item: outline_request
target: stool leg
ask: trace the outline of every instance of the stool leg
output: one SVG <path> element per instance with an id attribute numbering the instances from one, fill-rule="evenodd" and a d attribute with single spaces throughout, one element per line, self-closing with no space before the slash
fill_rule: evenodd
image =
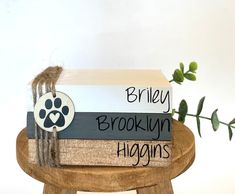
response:
<path id="1" fill-rule="evenodd" d="M 137 189 L 137 194 L 172 194 L 174 193 L 172 187 L 171 181 L 164 181 L 156 185 L 150 187 L 146 187 Z"/>
<path id="2" fill-rule="evenodd" d="M 78 191 L 71 190 L 61 189 L 57 187 L 51 185 L 45 184 L 44 185 L 43 194 L 76 194 L 77 192 Z"/>

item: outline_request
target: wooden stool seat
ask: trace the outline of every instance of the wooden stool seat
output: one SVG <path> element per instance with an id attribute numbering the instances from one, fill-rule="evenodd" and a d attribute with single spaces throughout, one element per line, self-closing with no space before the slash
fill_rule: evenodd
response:
<path id="1" fill-rule="evenodd" d="M 136 189 L 138 194 L 172 194 L 173 190 L 171 184 L 171 180 L 182 173 L 190 167 L 194 160 L 195 154 L 195 143 L 193 133 L 184 125 L 179 122 L 174 120 L 173 123 L 173 134 L 172 157 L 172 164 L 168 167 L 161 168 L 141 167 L 102 167 L 80 166 L 64 166 L 60 168 L 55 168 L 41 167 L 34 164 L 28 163 L 28 145 L 26 129 L 23 129 L 19 134 L 17 138 L 16 147 L 17 160 L 22 169 L 30 176 L 44 183 L 45 183 L 43 194 L 74 194 L 78 191 L 103 192 L 109 192 L 133 190 Z"/>

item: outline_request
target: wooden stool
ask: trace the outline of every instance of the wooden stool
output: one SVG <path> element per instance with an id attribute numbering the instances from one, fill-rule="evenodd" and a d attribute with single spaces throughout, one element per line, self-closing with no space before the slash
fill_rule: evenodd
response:
<path id="1" fill-rule="evenodd" d="M 194 160 L 195 154 L 195 143 L 193 134 L 187 127 L 179 122 L 174 120 L 173 123 L 173 138 L 172 163 L 169 167 L 161 168 L 139 167 L 101 167 L 65 166 L 58 168 L 39 167 L 38 165 L 28 163 L 28 150 L 26 129 L 23 129 L 18 135 L 16 144 L 17 160 L 22 169 L 30 176 L 44 183 L 44 187 L 43 194 L 74 194 L 78 191 L 105 192 L 127 191 L 136 189 L 138 194 L 173 194 L 173 188 L 172 190 L 171 180 L 182 173 L 190 167 Z"/>

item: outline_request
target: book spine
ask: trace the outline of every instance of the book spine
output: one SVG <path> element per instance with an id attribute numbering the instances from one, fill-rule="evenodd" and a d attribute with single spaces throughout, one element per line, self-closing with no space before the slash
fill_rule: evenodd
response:
<path id="1" fill-rule="evenodd" d="M 58 139 L 86 139 L 91 140 L 93 139 L 102 140 L 149 140 L 170 141 L 172 137 L 171 135 L 172 129 L 172 119 L 171 114 L 149 113 L 121 113 L 99 112 L 76 112 L 73 120 L 71 124 L 65 130 L 58 132 Z M 35 138 L 34 121 L 34 116 L 33 112 L 27 112 L 27 122 L 28 138 L 32 139 Z"/>
<path id="2" fill-rule="evenodd" d="M 172 143 L 168 141 L 129 141 L 107 140 L 70 140 L 59 140 L 59 156 L 61 165 L 81 165 L 104 166 L 135 166 L 164 167 L 170 165 L 172 157 L 171 149 Z M 30 163 L 36 163 L 36 140 L 30 138 L 28 141 L 28 158 Z"/>
<path id="3" fill-rule="evenodd" d="M 56 85 L 56 90 L 65 93 L 70 97 L 74 104 L 76 112 L 120 112 L 153 113 L 170 113 L 172 109 L 172 88 L 150 86 L 146 87 L 111 85 L 106 86 L 96 85 L 98 86 L 90 85 Z M 28 108 L 28 112 L 33 111 L 33 103 L 31 90 L 28 90 L 29 101 Z"/>

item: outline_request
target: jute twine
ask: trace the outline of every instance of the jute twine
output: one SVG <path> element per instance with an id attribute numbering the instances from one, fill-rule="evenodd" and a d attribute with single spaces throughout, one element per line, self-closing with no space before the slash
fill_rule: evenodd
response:
<path id="1" fill-rule="evenodd" d="M 57 131 L 56 127 L 53 127 L 53 132 L 48 132 L 42 129 L 38 126 L 36 122 L 35 123 L 35 129 L 36 151 L 36 157 L 37 163 L 41 166 L 59 167 L 59 145 L 57 139 Z M 36 104 L 38 99 L 44 94 L 50 92 L 52 92 L 53 97 L 56 97 L 56 92 L 55 85 L 60 75 L 63 70 L 62 67 L 56 66 L 52 67 L 49 67 L 42 72 L 38 75 L 35 78 L 32 83 L 33 103 Z"/>

